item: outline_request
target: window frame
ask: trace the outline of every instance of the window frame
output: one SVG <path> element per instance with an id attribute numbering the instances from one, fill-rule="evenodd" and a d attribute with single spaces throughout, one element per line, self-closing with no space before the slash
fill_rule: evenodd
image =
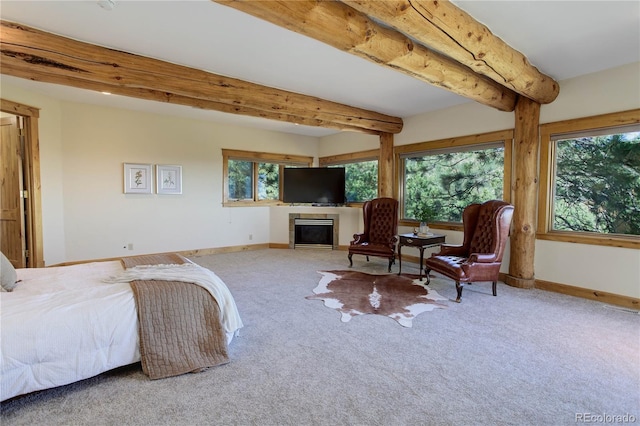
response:
<path id="1" fill-rule="evenodd" d="M 640 236 L 616 234 L 601 234 L 594 232 L 564 231 L 552 229 L 552 219 L 554 196 L 554 185 L 556 168 L 555 157 L 556 145 L 553 140 L 555 136 L 569 133 L 595 131 L 608 128 L 613 128 L 640 123 L 640 109 L 625 111 L 548 123 L 540 125 L 540 178 L 537 227 L 536 238 L 543 240 L 629 248 L 640 249 Z"/>
<path id="2" fill-rule="evenodd" d="M 227 149 L 222 149 L 223 163 L 223 206 L 228 207 L 277 205 L 282 204 L 283 188 L 283 170 L 285 166 L 311 167 L 313 164 L 313 157 L 295 155 Z M 251 162 L 253 167 L 252 186 L 253 200 L 239 200 L 229 199 L 229 178 L 228 174 L 229 170 L 228 164 L 230 160 L 237 160 Z M 275 163 L 279 165 L 279 196 L 278 200 L 258 200 L 258 171 L 259 163 Z"/>
<path id="3" fill-rule="evenodd" d="M 328 156 L 319 158 L 319 166 L 323 167 L 356 163 L 370 161 L 378 161 L 378 182 L 380 178 L 380 172 L 379 149 L 375 149 L 373 150 L 368 150 L 351 153 Z M 346 206 L 360 207 L 365 203 L 363 202 L 347 202 Z M 379 182 L 376 190 L 379 195 Z"/>
<path id="4" fill-rule="evenodd" d="M 446 149 L 451 150 L 459 147 L 466 151 L 475 146 L 480 148 L 484 145 L 503 142 L 504 146 L 503 195 L 503 200 L 511 203 L 511 180 L 513 164 L 513 143 L 514 133 L 513 129 L 498 131 L 466 136 L 429 141 L 405 145 L 396 146 L 394 150 L 396 172 L 394 186 L 397 192 L 396 197 L 399 201 L 401 206 L 400 213 L 399 225 L 414 227 L 418 225 L 419 221 L 403 218 L 404 206 L 404 158 L 412 154 L 417 154 Z M 430 228 L 463 231 L 463 222 L 434 222 L 429 224 Z"/>

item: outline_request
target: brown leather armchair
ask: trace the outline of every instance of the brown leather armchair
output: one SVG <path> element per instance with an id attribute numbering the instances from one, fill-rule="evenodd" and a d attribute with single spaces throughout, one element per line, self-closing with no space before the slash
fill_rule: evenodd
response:
<path id="1" fill-rule="evenodd" d="M 355 234 L 350 244 L 348 258 L 350 263 L 350 267 L 353 266 L 352 258 L 353 254 L 358 254 L 365 255 L 369 262 L 369 256 L 385 257 L 389 259 L 388 271 L 391 272 L 391 265 L 395 262 L 396 244 L 398 240 L 397 236 L 398 220 L 398 200 L 391 198 L 377 198 L 364 203 L 363 208 L 364 232 Z"/>
<path id="2" fill-rule="evenodd" d="M 456 302 L 460 302 L 464 283 L 492 281 L 493 296 L 497 295 L 496 286 L 512 218 L 514 207 L 506 202 L 499 200 L 493 200 L 480 204 L 472 204 L 466 207 L 463 212 L 463 222 L 464 236 L 462 245 L 443 244 L 439 252 L 434 254 L 425 261 L 427 284 L 430 282 L 429 273 L 432 270 L 456 281 L 457 297 Z"/>

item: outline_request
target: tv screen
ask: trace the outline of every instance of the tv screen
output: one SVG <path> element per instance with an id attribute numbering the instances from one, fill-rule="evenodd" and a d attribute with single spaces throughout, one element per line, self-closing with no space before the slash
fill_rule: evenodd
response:
<path id="1" fill-rule="evenodd" d="M 285 168 L 283 178 L 283 201 L 287 203 L 308 203 L 324 205 L 336 205 L 345 203 L 345 167 L 317 167 L 315 168 Z"/>

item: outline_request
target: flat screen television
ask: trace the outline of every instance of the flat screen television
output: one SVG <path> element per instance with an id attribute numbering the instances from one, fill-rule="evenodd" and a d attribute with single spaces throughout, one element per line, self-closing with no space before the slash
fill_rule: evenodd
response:
<path id="1" fill-rule="evenodd" d="M 345 167 L 323 167 L 293 168 L 289 167 L 284 169 L 283 182 L 283 201 L 286 203 L 309 203 L 319 205 L 340 205 L 345 203 Z"/>

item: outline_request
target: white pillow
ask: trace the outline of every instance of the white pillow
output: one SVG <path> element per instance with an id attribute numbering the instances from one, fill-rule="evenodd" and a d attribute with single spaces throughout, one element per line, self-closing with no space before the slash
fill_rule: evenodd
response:
<path id="1" fill-rule="evenodd" d="M 9 292 L 13 290 L 16 286 L 18 281 L 16 271 L 10 261 L 6 258 L 4 254 L 0 252 L 0 281 L 1 291 L 5 291 Z"/>

